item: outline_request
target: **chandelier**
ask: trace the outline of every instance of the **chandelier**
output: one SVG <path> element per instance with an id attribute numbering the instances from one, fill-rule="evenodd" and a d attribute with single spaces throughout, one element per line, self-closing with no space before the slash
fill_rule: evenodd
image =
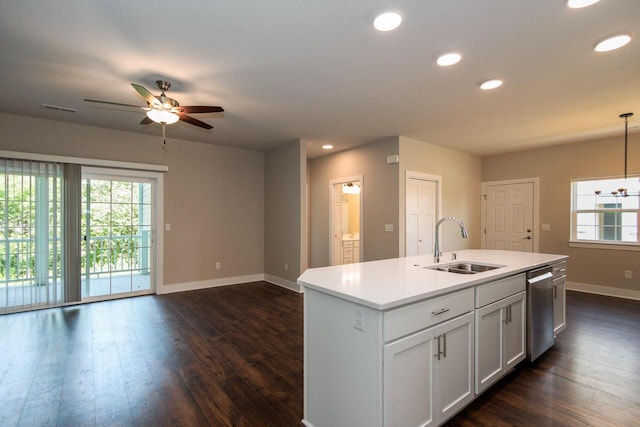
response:
<path id="1" fill-rule="evenodd" d="M 596 197 L 627 197 L 632 196 L 639 197 L 640 193 L 630 194 L 626 186 L 627 180 L 628 158 L 628 118 L 634 115 L 630 112 L 628 113 L 624 113 L 619 116 L 620 118 L 624 118 L 625 122 L 624 154 L 624 175 L 625 187 L 621 187 L 616 190 L 611 191 L 610 195 L 606 194 L 603 195 L 601 190 L 595 190 Z"/>

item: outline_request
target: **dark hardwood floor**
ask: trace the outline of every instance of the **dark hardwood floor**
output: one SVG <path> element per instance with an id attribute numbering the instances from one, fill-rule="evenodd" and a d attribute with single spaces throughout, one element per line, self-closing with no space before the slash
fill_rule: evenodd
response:
<path id="1" fill-rule="evenodd" d="M 299 426 L 303 411 L 303 356 L 302 295 L 261 282 L 159 296 L 150 296 L 0 316 L 0 426 L 182 425 L 195 426 Z M 568 327 L 558 338 L 555 346 L 532 365 L 523 364 L 447 423 L 451 426 L 640 426 L 640 302 L 568 292 Z"/>
<path id="2" fill-rule="evenodd" d="M 509 375 L 495 385 L 447 423 L 449 427 L 462 426 L 640 426 L 640 302 L 569 291 L 567 295 L 567 327 L 557 338 L 554 346 L 534 362 L 521 364 Z"/>
<path id="3" fill-rule="evenodd" d="M 303 388 L 303 332 L 302 295 L 264 283 L 255 283 L 159 296 L 149 296 L 0 316 L 0 426 L 86 425 L 197 426 L 297 426 L 302 418 Z"/>

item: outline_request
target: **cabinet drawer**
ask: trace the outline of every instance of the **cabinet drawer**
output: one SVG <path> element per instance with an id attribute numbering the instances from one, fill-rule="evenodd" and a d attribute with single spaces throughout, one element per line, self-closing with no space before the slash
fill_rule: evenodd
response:
<path id="1" fill-rule="evenodd" d="M 460 315 L 473 310 L 473 288 L 469 288 L 463 290 L 444 295 L 384 312 L 384 341 L 388 342 L 398 338 Z"/>
<path id="2" fill-rule="evenodd" d="M 345 249 L 350 248 L 348 249 L 353 248 L 353 241 L 349 240 L 343 240 L 343 248 Z"/>
<path id="3" fill-rule="evenodd" d="M 554 278 L 562 277 L 566 276 L 566 267 L 567 265 L 566 261 L 565 261 L 552 265 L 552 273 Z"/>
<path id="4" fill-rule="evenodd" d="M 351 248 L 346 248 L 346 246 L 343 250 L 343 257 L 352 257 L 353 255 L 353 249 Z"/>
<path id="5" fill-rule="evenodd" d="M 479 308 L 522 291 L 526 290 L 526 276 L 524 273 L 485 284 L 476 286 L 476 294 L 475 307 Z"/>

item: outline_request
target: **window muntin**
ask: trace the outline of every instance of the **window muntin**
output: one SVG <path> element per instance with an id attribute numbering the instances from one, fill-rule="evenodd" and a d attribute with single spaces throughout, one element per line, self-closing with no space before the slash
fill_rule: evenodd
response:
<path id="1" fill-rule="evenodd" d="M 576 241 L 586 241 L 631 244 L 639 244 L 638 235 L 640 212 L 640 197 L 637 196 L 640 189 L 640 178 L 635 177 L 625 179 L 621 178 L 609 179 L 581 180 L 572 182 L 572 221 L 571 240 Z M 620 188 L 626 188 L 629 196 L 625 197 L 620 195 Z M 600 194 L 595 194 L 598 189 Z"/>

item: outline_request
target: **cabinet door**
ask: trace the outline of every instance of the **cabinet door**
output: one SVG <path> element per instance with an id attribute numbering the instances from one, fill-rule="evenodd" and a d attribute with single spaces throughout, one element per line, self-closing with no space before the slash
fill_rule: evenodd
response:
<path id="1" fill-rule="evenodd" d="M 385 426 L 436 426 L 434 407 L 434 394 L 435 390 L 434 363 L 437 349 L 436 326 L 386 345 L 384 356 L 384 390 L 383 394 Z"/>
<path id="2" fill-rule="evenodd" d="M 452 416 L 474 399 L 474 349 L 475 345 L 474 326 L 474 313 L 470 312 L 459 317 L 446 322 L 439 326 L 440 332 L 441 347 L 444 351 L 439 360 L 436 357 L 437 383 L 436 393 L 438 413 L 437 421 L 439 425 Z"/>
<path id="3" fill-rule="evenodd" d="M 522 292 L 503 300 L 506 308 L 507 319 L 504 323 L 504 352 L 503 363 L 505 372 L 509 370 L 518 363 L 526 358 L 526 353 L 526 292 Z"/>
<path id="4" fill-rule="evenodd" d="M 556 335 L 564 329 L 566 325 L 566 288 L 565 277 L 561 277 L 553 280 L 554 292 L 553 308 L 554 314 L 554 335 Z"/>
<path id="5" fill-rule="evenodd" d="M 476 340 L 475 363 L 475 391 L 479 394 L 500 378 L 503 372 L 503 342 L 504 324 L 506 317 L 506 309 L 502 300 L 475 310 L 476 322 Z"/>

